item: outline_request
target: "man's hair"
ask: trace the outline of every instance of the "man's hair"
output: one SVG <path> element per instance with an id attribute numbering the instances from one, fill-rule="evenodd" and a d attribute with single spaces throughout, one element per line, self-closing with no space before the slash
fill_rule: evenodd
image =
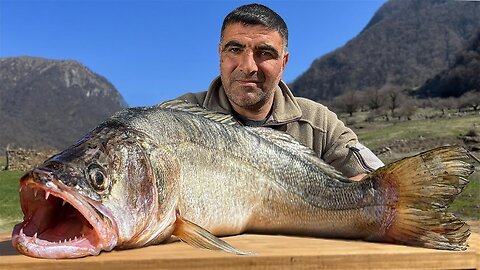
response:
<path id="1" fill-rule="evenodd" d="M 239 7 L 235 9 L 226 16 L 223 22 L 221 30 L 221 38 L 223 38 L 223 34 L 224 30 L 228 25 L 236 23 L 241 23 L 245 25 L 261 25 L 271 30 L 278 31 L 283 40 L 286 49 L 288 45 L 288 29 L 286 24 L 284 20 L 275 12 L 269 8 L 263 5 L 259 4 L 247 4 Z"/>

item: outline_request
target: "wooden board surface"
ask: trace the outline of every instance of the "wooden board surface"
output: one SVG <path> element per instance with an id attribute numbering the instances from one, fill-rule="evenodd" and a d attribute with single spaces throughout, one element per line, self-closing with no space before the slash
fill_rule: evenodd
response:
<path id="1" fill-rule="evenodd" d="M 465 251 L 447 251 L 410 247 L 398 245 L 343 240 L 267 235 L 256 235 L 248 234 L 222 238 L 239 249 L 245 251 L 255 251 L 255 255 L 231 255 L 223 252 L 198 249 L 180 242 L 129 250 L 106 252 L 99 255 L 84 258 L 56 260 L 48 259 L 36 259 L 21 255 L 11 246 L 10 236 L 3 234 L 0 238 L 0 269 L 100 269 L 104 270 L 111 269 L 211 269 L 388 269 L 480 269 L 480 234 L 472 234 L 469 239 L 470 247 Z"/>

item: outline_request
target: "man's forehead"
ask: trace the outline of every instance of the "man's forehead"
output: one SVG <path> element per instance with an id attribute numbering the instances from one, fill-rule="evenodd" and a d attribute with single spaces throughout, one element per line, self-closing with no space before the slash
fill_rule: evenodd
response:
<path id="1" fill-rule="evenodd" d="M 222 38 L 221 43 L 225 44 L 233 40 L 240 43 L 251 41 L 274 45 L 274 43 L 278 43 L 278 45 L 283 45 L 283 40 L 280 34 L 277 30 L 273 30 L 266 27 L 262 25 L 247 25 L 239 23 L 234 23 L 226 26 L 222 34 Z"/>

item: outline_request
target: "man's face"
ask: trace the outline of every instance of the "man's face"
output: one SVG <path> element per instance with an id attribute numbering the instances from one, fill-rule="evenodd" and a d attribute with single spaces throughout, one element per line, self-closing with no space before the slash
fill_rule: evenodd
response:
<path id="1" fill-rule="evenodd" d="M 238 23 L 234 23 L 226 26 L 223 32 L 223 37 L 219 46 L 221 78 L 224 89 L 233 107 L 237 112 L 241 113 L 241 110 L 257 111 L 265 108 L 269 110 L 273 102 L 273 94 L 275 89 L 282 77 L 288 58 L 288 54 L 284 48 L 283 40 L 278 31 L 272 30 L 260 25 L 245 25 Z"/>

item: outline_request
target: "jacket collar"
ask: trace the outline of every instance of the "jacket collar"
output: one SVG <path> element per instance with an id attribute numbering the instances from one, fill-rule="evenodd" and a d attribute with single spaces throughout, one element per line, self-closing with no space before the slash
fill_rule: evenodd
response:
<path id="1" fill-rule="evenodd" d="M 272 112 L 265 125 L 279 125 L 291 122 L 301 118 L 302 112 L 295 98 L 286 84 L 281 80 L 275 91 Z M 220 77 L 217 77 L 211 84 L 207 92 L 203 105 L 203 107 L 211 109 L 223 113 L 232 114 L 232 109 L 224 90 Z"/>

